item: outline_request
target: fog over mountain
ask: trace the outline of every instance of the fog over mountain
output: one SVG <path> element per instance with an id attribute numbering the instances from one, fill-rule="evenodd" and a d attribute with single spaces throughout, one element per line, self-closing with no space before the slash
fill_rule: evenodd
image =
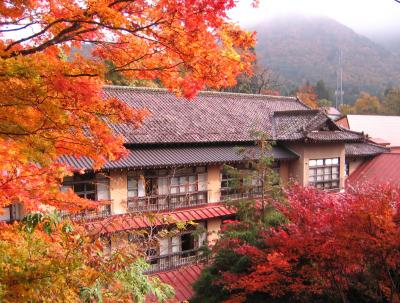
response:
<path id="1" fill-rule="evenodd" d="M 258 61 L 262 66 L 267 67 L 283 77 L 283 93 L 287 92 L 296 87 L 303 84 L 307 81 L 313 83 L 323 79 L 333 93 L 336 86 L 336 73 L 338 69 L 338 55 L 340 48 L 343 53 L 343 85 L 345 93 L 345 100 L 349 103 L 353 103 L 360 91 L 366 91 L 375 95 L 381 95 L 387 87 L 400 85 L 400 55 L 388 47 L 379 44 L 366 37 L 359 34 L 350 28 L 330 18 L 314 16 L 310 17 L 291 15 L 292 16 L 270 18 L 266 21 L 260 22 L 248 29 L 257 31 L 257 43 L 256 50 Z"/>
<path id="2" fill-rule="evenodd" d="M 251 8 L 252 0 L 240 0 L 237 7 L 230 12 L 229 16 L 231 20 L 248 29 L 258 31 L 258 39 L 257 52 L 259 62 L 284 76 L 284 92 L 308 80 L 312 82 L 322 79 L 327 82 L 333 92 L 336 86 L 336 75 L 339 49 L 343 49 L 344 87 L 346 100 L 352 102 L 361 90 L 365 90 L 373 94 L 381 94 L 389 86 L 400 86 L 400 3 L 392 0 L 261 0 L 258 8 Z"/>
<path id="3" fill-rule="evenodd" d="M 393 0 L 292 0 L 260 0 L 258 8 L 252 8 L 251 4 L 255 0 L 238 0 L 237 7 L 231 10 L 229 14 L 232 21 L 236 22 L 245 27 L 250 27 L 261 22 L 264 22 L 276 17 L 289 17 L 294 14 L 306 16 L 325 16 L 333 19 L 351 28 L 359 34 L 372 38 L 372 35 L 388 33 L 392 33 L 400 35 L 400 3 Z"/>

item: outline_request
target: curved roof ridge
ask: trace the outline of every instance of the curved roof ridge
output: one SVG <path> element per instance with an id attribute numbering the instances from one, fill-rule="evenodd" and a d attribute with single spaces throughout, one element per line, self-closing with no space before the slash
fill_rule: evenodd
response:
<path id="1" fill-rule="evenodd" d="M 201 95 L 216 95 L 233 96 L 231 97 L 239 96 L 255 98 L 259 98 L 260 99 L 265 98 L 280 99 L 284 99 L 296 101 L 301 103 L 304 105 L 297 97 L 293 96 L 282 96 L 258 94 L 242 93 L 227 92 L 215 91 L 199 91 L 198 94 Z M 137 91 L 158 92 L 163 93 L 174 93 L 166 88 L 150 87 L 136 87 L 132 86 L 112 85 L 104 85 L 103 88 L 108 89 L 132 90 Z"/>
<path id="2" fill-rule="evenodd" d="M 293 115 L 310 114 L 317 114 L 321 112 L 319 109 L 302 109 L 300 110 L 283 110 L 275 111 L 272 113 L 274 116 L 279 115 L 289 115 L 287 114 Z"/>

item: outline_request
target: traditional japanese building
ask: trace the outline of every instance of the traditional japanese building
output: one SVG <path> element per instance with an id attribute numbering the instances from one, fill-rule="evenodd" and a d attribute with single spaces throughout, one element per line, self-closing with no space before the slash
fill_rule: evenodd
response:
<path id="1" fill-rule="evenodd" d="M 244 169 L 252 169 L 241 165 L 245 162 L 244 156 L 238 152 L 238 148 L 249 150 L 255 158 L 260 149 L 255 144 L 254 131 L 262 131 L 274 145 L 267 155 L 274 157 L 274 166 L 284 186 L 289 180 L 294 180 L 305 186 L 311 185 L 322 189 L 339 191 L 344 190 L 346 175 L 350 173 L 350 163 L 364 161 L 387 150 L 383 147 L 367 143 L 364 134 L 340 127 L 322 111 L 311 109 L 295 97 L 274 96 L 209 92 L 200 92 L 194 100 L 190 101 L 179 98 L 164 89 L 105 86 L 104 91 L 105 97 L 115 97 L 125 102 L 133 108 L 146 108 L 151 114 L 139 129 L 126 124 L 109 125 L 116 134 L 123 136 L 129 154 L 123 159 L 106 163 L 100 171 L 93 171 L 91 159 L 62 156 L 61 161 L 79 170 L 84 169 L 86 174 L 77 174 L 64 180 L 63 188 L 72 188 L 79 196 L 94 200 L 110 200 L 110 204 L 101 206 L 97 211 L 87 212 L 72 216 L 77 220 L 81 221 L 92 234 L 100 235 L 109 241 L 110 249 L 121 246 L 127 241 L 140 241 L 140 237 L 126 232 L 147 228 L 156 234 L 163 230 L 168 230 L 177 222 L 197 222 L 196 231 L 192 228 L 164 237 L 160 235 L 157 241 L 145 249 L 150 264 L 149 273 L 163 272 L 160 277 L 172 277 L 166 271 L 173 269 L 191 272 L 180 268 L 185 265 L 195 263 L 202 258 L 202 246 L 214 244 L 223 219 L 234 216 L 234 211 L 226 207 L 223 201 L 245 195 L 255 197 L 261 192 L 256 183 L 249 192 L 241 193 L 230 187 L 229 175 L 224 174 L 223 165 L 228 164 Z M 142 216 L 149 213 L 157 213 L 156 217 Z"/>

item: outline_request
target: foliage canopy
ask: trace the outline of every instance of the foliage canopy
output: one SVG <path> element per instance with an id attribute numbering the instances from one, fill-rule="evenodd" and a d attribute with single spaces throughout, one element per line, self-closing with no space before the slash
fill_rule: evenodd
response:
<path id="1" fill-rule="evenodd" d="M 235 6 L 234 0 L 158 0 L 154 1 L 140 0 L 71 0 L 5 1 L 0 3 L 0 147 L 0 208 L 19 203 L 27 212 L 59 209 L 75 212 L 96 205 L 90 201 L 79 198 L 71 192 L 60 192 L 60 183 L 64 176 L 72 173 L 71 169 L 60 164 L 57 160 L 61 155 L 86 156 L 94 160 L 94 168 L 99 168 L 107 160 L 115 160 L 126 154 L 121 137 L 111 132 L 108 123 L 130 123 L 138 126 L 149 114 L 146 110 L 130 108 L 120 100 L 102 95 L 102 87 L 109 72 L 118 73 L 126 79 L 156 80 L 170 90 L 181 96 L 192 98 L 198 90 L 206 87 L 218 88 L 235 84 L 236 77 L 243 72 L 249 72 L 253 56 L 250 50 L 254 43 L 254 35 L 227 21 L 226 11 Z M 1 291 L 6 301 L 19 301 L 15 298 L 7 299 L 15 287 L 25 296 L 22 301 L 50 301 L 61 289 L 72 301 L 77 298 L 81 287 L 86 287 L 86 294 L 93 294 L 108 290 L 97 275 L 109 273 L 108 285 L 115 285 L 118 277 L 111 275 L 113 268 L 93 269 L 99 264 L 97 242 L 86 242 L 84 231 L 78 228 L 68 234 L 59 227 L 49 236 L 41 222 L 31 233 L 21 230 L 18 224 L 11 226 L 1 225 L 0 232 L 2 250 L 1 267 L 10 269 L 2 272 Z M 89 56 L 75 50 L 91 45 Z M 131 270 L 119 274 L 119 278 L 129 278 Z M 127 292 L 115 293 L 114 303 Z M 132 262 L 121 262 L 127 266 L 139 257 L 135 254 Z M 34 274 L 43 278 L 31 280 Z M 117 266 L 120 262 L 116 259 L 111 260 Z"/>
<path id="2" fill-rule="evenodd" d="M 196 294 L 194 302 L 290 302 L 400 302 L 400 249 L 399 244 L 400 230 L 395 213 L 400 205 L 399 189 L 386 186 L 368 186 L 338 195 L 299 186 L 292 187 L 287 194 L 288 204 L 279 203 L 275 206 L 288 218 L 288 223 L 276 228 L 267 228 L 263 226 L 250 230 L 246 222 L 228 222 L 221 240 L 218 244 L 214 263 L 204 271 L 200 279 L 195 286 Z"/>

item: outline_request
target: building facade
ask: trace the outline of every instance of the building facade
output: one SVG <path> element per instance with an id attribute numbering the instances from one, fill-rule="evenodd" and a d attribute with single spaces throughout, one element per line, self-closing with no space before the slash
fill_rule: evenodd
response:
<path id="1" fill-rule="evenodd" d="M 111 250 L 129 242 L 141 243 L 150 265 L 149 273 L 163 272 L 189 264 L 197 263 L 203 256 L 204 247 L 215 244 L 223 220 L 234 216 L 234 211 L 226 206 L 222 201 L 246 196 L 255 198 L 260 192 L 260 186 L 254 181 L 245 192 L 237 192 L 230 184 L 230 177 L 224 171 L 224 165 L 228 164 L 244 170 L 252 170 L 244 165 L 248 159 L 257 159 L 260 153 L 253 132 L 262 132 L 273 145 L 265 154 L 274 158 L 273 168 L 278 174 L 283 185 L 292 180 L 306 186 L 314 186 L 321 189 L 343 191 L 346 177 L 351 171 L 349 162 L 361 162 L 385 151 L 383 147 L 368 143 L 362 133 L 354 132 L 339 126 L 322 111 L 311 109 L 296 98 L 290 97 L 238 94 L 213 92 L 202 92 L 192 101 L 183 100 L 162 89 L 155 89 L 108 86 L 104 88 L 104 97 L 115 97 L 125 102 L 133 108 L 147 109 L 150 115 L 139 129 L 129 125 L 110 125 L 114 132 L 124 138 L 128 154 L 124 159 L 106 163 L 100 171 L 92 171 L 92 161 L 87 158 L 61 157 L 60 161 L 78 170 L 85 170 L 85 174 L 76 174 L 64 180 L 63 189 L 71 189 L 82 197 L 99 201 L 99 209 L 78 214 L 65 214 L 85 225 L 90 234 L 103 236 Z M 13 207 L 3 214 L 2 220 L 13 220 L 21 217 L 21 211 Z M 145 230 L 153 239 L 148 242 L 138 230 Z M 183 222 L 193 222 L 182 228 L 176 228 Z M 239 154 L 238 149 L 247 151 Z"/>

